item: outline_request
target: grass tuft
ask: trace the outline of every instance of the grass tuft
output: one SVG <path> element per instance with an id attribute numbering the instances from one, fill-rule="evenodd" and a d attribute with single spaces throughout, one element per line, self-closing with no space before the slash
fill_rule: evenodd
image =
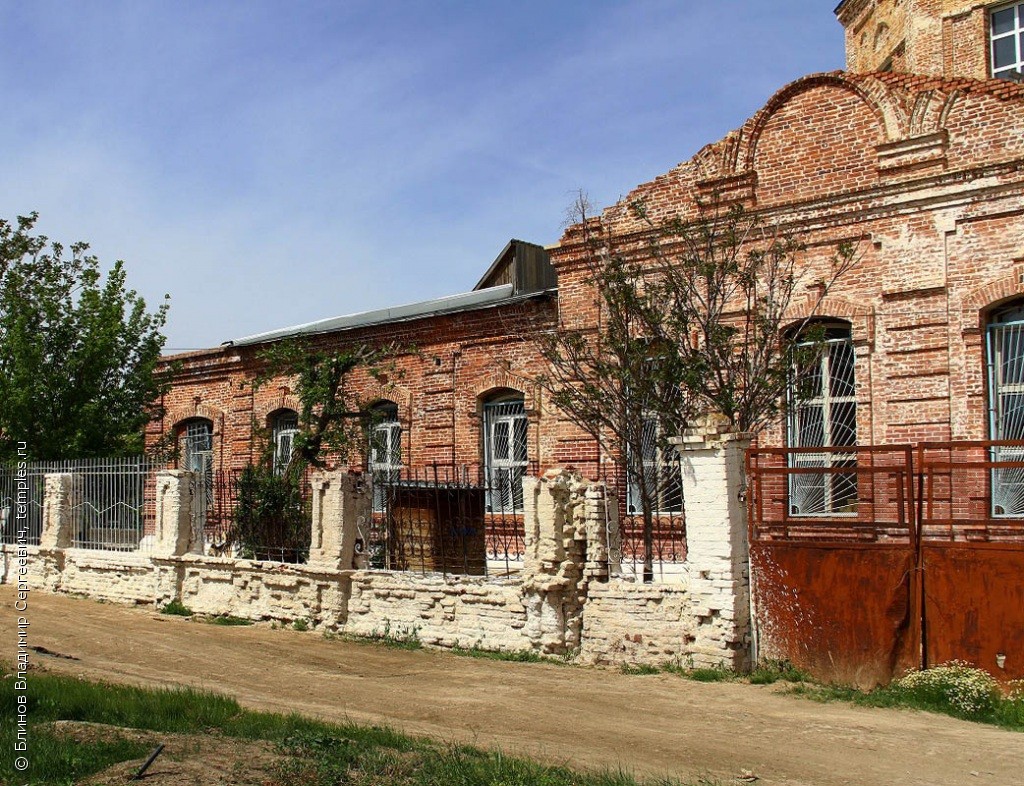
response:
<path id="1" fill-rule="evenodd" d="M 207 622 L 214 625 L 229 626 L 249 626 L 254 624 L 252 620 L 229 615 L 218 615 L 206 619 Z"/>
<path id="2" fill-rule="evenodd" d="M 160 610 L 160 613 L 168 615 L 187 617 L 193 616 L 193 611 L 182 603 L 178 598 L 164 605 Z"/>

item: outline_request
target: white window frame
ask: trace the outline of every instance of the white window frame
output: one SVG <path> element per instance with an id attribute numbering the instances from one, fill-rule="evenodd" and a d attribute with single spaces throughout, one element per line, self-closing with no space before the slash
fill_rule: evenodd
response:
<path id="1" fill-rule="evenodd" d="M 1024 395 L 1024 325 L 1024 304 L 1016 303 L 993 314 L 986 331 L 986 361 L 988 376 L 989 433 L 992 440 L 1024 440 L 1024 418 L 1018 415 L 1011 421 L 1007 421 L 1004 401 L 1006 397 Z M 990 511 L 994 518 L 1024 518 L 1024 470 L 1015 468 L 998 469 L 992 468 Z M 994 447 L 990 451 L 992 461 L 1024 461 L 1024 448 L 1012 446 Z M 1008 360 L 1003 354 L 1007 336 L 1012 336 L 1012 342 L 1017 351 L 1015 356 Z M 1012 376 L 1019 378 L 1019 382 L 1005 382 L 1003 377 L 1008 364 L 1013 366 Z"/>
<path id="2" fill-rule="evenodd" d="M 857 424 L 857 388 L 856 357 L 850 325 L 841 323 L 820 323 L 819 328 L 845 334 L 820 341 L 797 341 L 797 348 L 821 345 L 818 371 L 821 381 L 819 394 L 811 398 L 799 398 L 796 389 L 799 371 L 795 369 L 787 393 L 788 404 L 787 445 L 793 448 L 836 447 L 835 422 L 832 413 L 836 405 L 853 405 L 853 448 L 858 443 Z M 822 472 L 791 474 L 789 484 L 789 515 L 797 517 L 856 516 L 856 500 L 854 510 L 840 509 L 849 507 L 847 495 L 837 495 L 836 486 L 841 478 L 848 477 L 845 473 Z M 790 467 L 830 469 L 837 467 L 856 467 L 856 451 L 849 452 L 790 453 Z M 845 395 L 835 394 L 832 390 L 831 364 L 833 360 L 832 347 L 840 345 L 848 347 L 852 365 L 852 392 Z M 821 444 L 800 444 L 803 433 L 801 415 L 814 407 L 821 410 Z M 810 494 L 820 482 L 820 504 L 807 511 L 807 505 L 798 505 L 795 501 L 803 502 Z M 856 492 L 858 477 L 855 470 L 852 474 L 854 492 Z"/>
<path id="3" fill-rule="evenodd" d="M 682 496 L 681 458 L 676 449 L 662 446 L 664 434 L 662 424 L 654 414 L 646 414 L 643 419 L 642 470 L 644 474 L 653 476 L 656 480 L 654 492 L 656 496 L 653 515 L 658 516 L 680 515 L 685 511 Z M 627 481 L 627 514 L 638 515 L 642 513 L 642 503 L 639 485 L 632 475 L 635 457 L 631 455 L 631 448 L 627 447 L 627 460 L 629 467 Z M 675 489 L 670 489 L 662 480 L 668 472 L 672 474 Z M 678 496 L 678 502 L 674 505 L 669 503 L 673 496 Z M 652 438 L 647 440 L 648 428 L 653 431 Z"/>
<path id="4" fill-rule="evenodd" d="M 523 513 L 522 479 L 525 475 L 528 465 L 528 420 L 525 410 L 525 400 L 521 397 L 504 397 L 483 403 L 483 412 L 485 469 L 487 480 L 486 509 L 488 513 Z M 501 428 L 507 429 L 506 454 L 500 457 L 496 452 L 502 441 L 495 436 Z"/>
<path id="5" fill-rule="evenodd" d="M 403 467 L 401 445 L 402 427 L 398 417 L 397 405 L 392 402 L 383 402 L 373 407 L 370 412 L 374 417 L 370 427 L 367 455 L 367 469 L 374 479 L 383 479 L 384 483 L 374 485 L 373 506 L 375 512 L 382 512 L 385 507 L 385 485 L 399 481 Z"/>
<path id="6" fill-rule="evenodd" d="M 272 424 L 272 441 L 274 446 L 273 467 L 275 473 L 280 474 L 284 472 L 287 466 L 294 448 L 294 438 L 299 433 L 298 414 L 292 410 L 282 410 L 275 414 Z"/>
<path id="7" fill-rule="evenodd" d="M 991 8 L 989 12 L 988 37 L 990 65 L 992 76 L 996 78 L 1005 78 L 1013 72 L 1024 73 L 1024 2 L 1015 2 Z M 996 41 L 1013 39 L 1016 51 L 1016 61 L 1010 65 L 1004 65 L 997 68 L 995 57 Z M 1015 23 L 1012 29 L 999 34 L 995 34 L 995 14 L 1013 9 L 1015 13 Z"/>

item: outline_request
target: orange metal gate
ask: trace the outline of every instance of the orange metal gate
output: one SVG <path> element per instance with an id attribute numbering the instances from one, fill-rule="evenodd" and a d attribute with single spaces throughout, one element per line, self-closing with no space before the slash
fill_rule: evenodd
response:
<path id="1" fill-rule="evenodd" d="M 788 660 L 823 680 L 868 687 L 886 683 L 907 669 L 956 659 L 971 662 L 1003 680 L 1024 678 L 1024 442 L 957 442 L 858 448 L 750 449 L 747 459 L 751 570 L 758 658 Z"/>

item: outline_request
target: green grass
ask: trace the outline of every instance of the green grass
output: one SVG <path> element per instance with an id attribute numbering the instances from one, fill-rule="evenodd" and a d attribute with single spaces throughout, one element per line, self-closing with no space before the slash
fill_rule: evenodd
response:
<path id="1" fill-rule="evenodd" d="M 481 649 L 476 647 L 466 648 L 455 647 L 449 650 L 450 653 L 460 656 L 481 659 L 521 663 L 563 663 L 563 661 L 545 657 L 535 652 L 525 650 L 507 651 L 493 651 Z"/>
<path id="2" fill-rule="evenodd" d="M 254 624 L 252 620 L 229 615 L 220 615 L 212 617 L 206 619 L 207 622 L 214 625 L 229 626 L 249 626 Z"/>
<path id="3" fill-rule="evenodd" d="M 326 786 L 341 783 L 365 786 L 637 786 L 638 781 L 623 773 L 577 772 L 461 745 L 450 745 L 406 736 L 386 727 L 327 723 L 298 716 L 244 711 L 232 698 L 190 689 L 155 690 L 98 683 L 38 671 L 32 673 L 28 689 L 30 728 L 30 768 L 25 774 L 14 771 L 12 755 L 0 758 L 0 783 L 67 786 L 118 762 L 144 758 L 151 746 L 117 739 L 87 744 L 59 737 L 42 725 L 57 720 L 85 721 L 154 731 L 205 734 L 215 731 L 229 737 L 273 741 L 286 758 L 276 781 L 284 786 Z M 14 711 L 16 693 L 7 668 L 0 668 L 0 711 L 9 719 Z M 13 750 L 14 724 L 0 726 L 0 746 Z M 665 786 L 676 782 L 658 781 Z"/>
<path id="4" fill-rule="evenodd" d="M 178 616 L 189 617 L 193 615 L 193 611 L 182 603 L 180 600 L 176 599 L 164 605 L 160 610 L 160 613 L 169 615 Z"/>
<path id="5" fill-rule="evenodd" d="M 301 618 L 293 621 L 292 626 L 294 630 L 302 632 L 308 631 L 310 628 L 309 622 L 305 619 Z"/>
<path id="6" fill-rule="evenodd" d="M 777 682 L 799 683 L 812 681 L 810 675 L 796 667 L 787 660 L 764 660 L 749 675 L 750 684 L 773 684 Z"/>
<path id="7" fill-rule="evenodd" d="M 841 701 L 864 707 L 911 709 L 948 715 L 966 720 L 998 726 L 1012 731 L 1024 731 L 1024 697 L 1011 698 L 994 691 L 987 700 L 971 708 L 966 708 L 958 702 L 952 691 L 941 687 L 905 685 L 898 682 L 869 691 L 862 691 L 849 686 L 816 684 L 804 682 L 790 687 L 788 693 L 821 702 Z"/>
<path id="8" fill-rule="evenodd" d="M 628 675 L 642 676 L 651 675 L 662 673 L 663 669 L 657 666 L 646 664 L 623 664 L 620 668 L 621 673 Z"/>

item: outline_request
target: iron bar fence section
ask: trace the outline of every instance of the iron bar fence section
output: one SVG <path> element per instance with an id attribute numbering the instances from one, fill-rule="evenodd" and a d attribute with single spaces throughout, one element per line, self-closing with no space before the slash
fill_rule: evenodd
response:
<path id="1" fill-rule="evenodd" d="M 916 513 L 912 447 L 908 445 L 790 448 L 752 448 L 747 452 L 748 508 L 751 541 L 792 541 L 850 543 L 916 543 Z M 837 488 L 842 496 L 835 496 Z"/>
<path id="2" fill-rule="evenodd" d="M 0 466 L 0 544 L 16 544 L 18 540 L 18 531 L 24 523 L 28 533 L 25 541 L 27 545 L 39 545 L 42 528 L 42 513 L 46 468 L 36 464 L 29 464 L 23 475 L 19 473 L 16 463 Z M 23 521 L 18 519 L 19 483 L 23 478 L 27 487 L 21 498 L 25 507 Z"/>
<path id="3" fill-rule="evenodd" d="M 509 574 L 520 570 L 524 553 L 524 525 L 522 493 L 509 493 L 508 476 L 481 466 L 428 465 L 371 475 L 374 488 L 374 509 L 367 530 L 361 533 L 359 547 L 365 550 L 370 569 L 465 575 Z M 534 466 L 524 468 L 524 474 L 537 474 Z"/>

